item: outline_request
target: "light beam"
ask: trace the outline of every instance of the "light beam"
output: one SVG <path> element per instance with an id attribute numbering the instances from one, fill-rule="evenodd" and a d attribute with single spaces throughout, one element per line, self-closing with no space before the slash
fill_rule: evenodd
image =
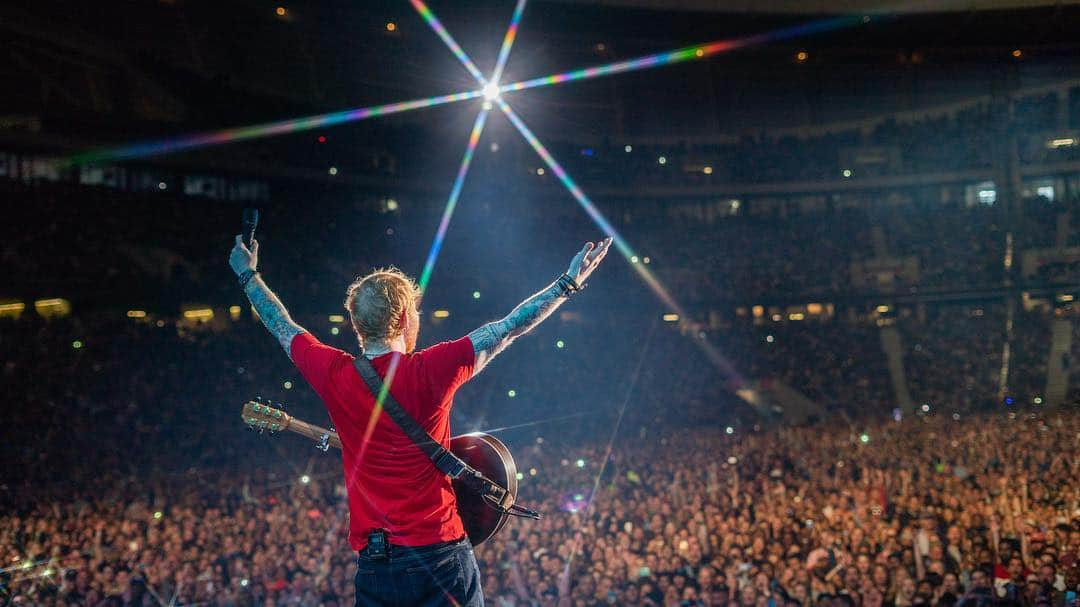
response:
<path id="1" fill-rule="evenodd" d="M 421 294 L 425 291 L 428 284 L 461 192 L 488 115 L 488 110 L 482 108 L 475 121 L 461 163 L 440 221 L 438 229 L 432 244 L 420 278 L 418 284 Z"/>
<path id="2" fill-rule="evenodd" d="M 262 124 L 206 132 L 169 139 L 158 140 L 113 147 L 107 147 L 76 154 L 65 159 L 64 164 L 75 165 L 97 162 L 139 158 L 234 142 L 303 131 L 440 105 L 478 98 L 483 94 L 479 91 L 471 91 L 349 110 Z"/>
<path id="3" fill-rule="evenodd" d="M 625 239 L 616 230 L 522 120 L 501 97 L 494 101 L 507 117 L 553 172 L 559 180 L 602 231 L 612 238 L 618 250 L 654 293 L 669 309 L 675 311 L 682 318 L 690 318 L 682 306 L 677 302 L 654 274 L 642 264 L 631 261 L 637 255 Z M 727 359 L 715 347 L 703 340 L 697 339 L 693 342 L 698 344 L 709 359 L 723 372 L 737 384 L 741 384 L 742 378 Z"/>
<path id="4" fill-rule="evenodd" d="M 496 84 L 500 81 L 504 68 L 508 60 L 512 46 L 515 40 L 519 26 L 527 0 L 518 0 L 509 25 L 504 37 L 493 73 L 490 82 Z M 493 100 L 494 96 L 490 100 Z"/>
<path id="5" fill-rule="evenodd" d="M 834 30 L 864 22 L 864 16 L 842 16 L 819 20 L 745 37 L 692 46 L 618 62 L 555 74 L 499 86 L 502 93 L 539 87 L 639 70 L 704 58 L 723 52 L 800 36 Z"/>
<path id="6" fill-rule="evenodd" d="M 460 61 L 481 86 L 486 85 L 487 81 L 475 64 L 445 28 L 427 5 L 421 0 L 409 0 L 414 8 L 431 28 L 443 41 L 456 58 Z"/>

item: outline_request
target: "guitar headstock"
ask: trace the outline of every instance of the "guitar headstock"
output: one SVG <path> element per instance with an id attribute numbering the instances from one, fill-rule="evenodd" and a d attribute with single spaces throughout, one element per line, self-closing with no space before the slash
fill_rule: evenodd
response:
<path id="1" fill-rule="evenodd" d="M 293 419 L 282 410 L 264 402 L 260 399 L 255 399 L 244 404 L 242 412 L 242 418 L 245 424 L 254 429 L 275 432 L 286 430 Z"/>

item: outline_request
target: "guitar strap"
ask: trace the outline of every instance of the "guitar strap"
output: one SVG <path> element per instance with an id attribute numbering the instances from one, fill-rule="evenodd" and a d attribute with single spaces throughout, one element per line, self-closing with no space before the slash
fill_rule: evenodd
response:
<path id="1" fill-rule="evenodd" d="M 383 400 L 383 409 L 406 435 L 432 462 L 438 470 L 454 479 L 459 479 L 469 488 L 481 496 L 487 504 L 502 513 L 539 519 L 539 514 L 514 504 L 515 498 L 508 490 L 470 466 L 449 450 L 445 448 L 428 433 L 419 424 L 396 400 L 387 388 Z M 361 354 L 354 361 L 355 367 L 373 395 L 377 398 L 383 390 L 383 382 L 368 359 Z"/>

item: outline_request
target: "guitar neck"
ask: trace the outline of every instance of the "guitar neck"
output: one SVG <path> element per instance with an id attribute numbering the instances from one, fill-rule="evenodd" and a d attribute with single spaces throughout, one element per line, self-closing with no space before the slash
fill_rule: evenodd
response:
<path id="1" fill-rule="evenodd" d="M 336 432 L 308 423 L 296 418 L 291 418 L 286 429 L 306 437 L 316 442 L 321 442 L 324 435 L 328 436 L 328 444 L 332 447 L 339 449 L 343 448 L 342 447 L 339 436 Z"/>

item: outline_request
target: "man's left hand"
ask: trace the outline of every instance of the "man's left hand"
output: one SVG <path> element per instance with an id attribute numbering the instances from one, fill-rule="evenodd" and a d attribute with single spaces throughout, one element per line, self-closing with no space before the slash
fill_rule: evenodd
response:
<path id="1" fill-rule="evenodd" d="M 252 247 L 249 251 L 247 246 L 243 243 L 241 235 L 236 235 L 235 240 L 235 244 L 230 253 L 229 260 L 230 267 L 238 276 L 248 270 L 254 271 L 257 266 L 259 244 L 257 240 L 253 240 Z"/>

